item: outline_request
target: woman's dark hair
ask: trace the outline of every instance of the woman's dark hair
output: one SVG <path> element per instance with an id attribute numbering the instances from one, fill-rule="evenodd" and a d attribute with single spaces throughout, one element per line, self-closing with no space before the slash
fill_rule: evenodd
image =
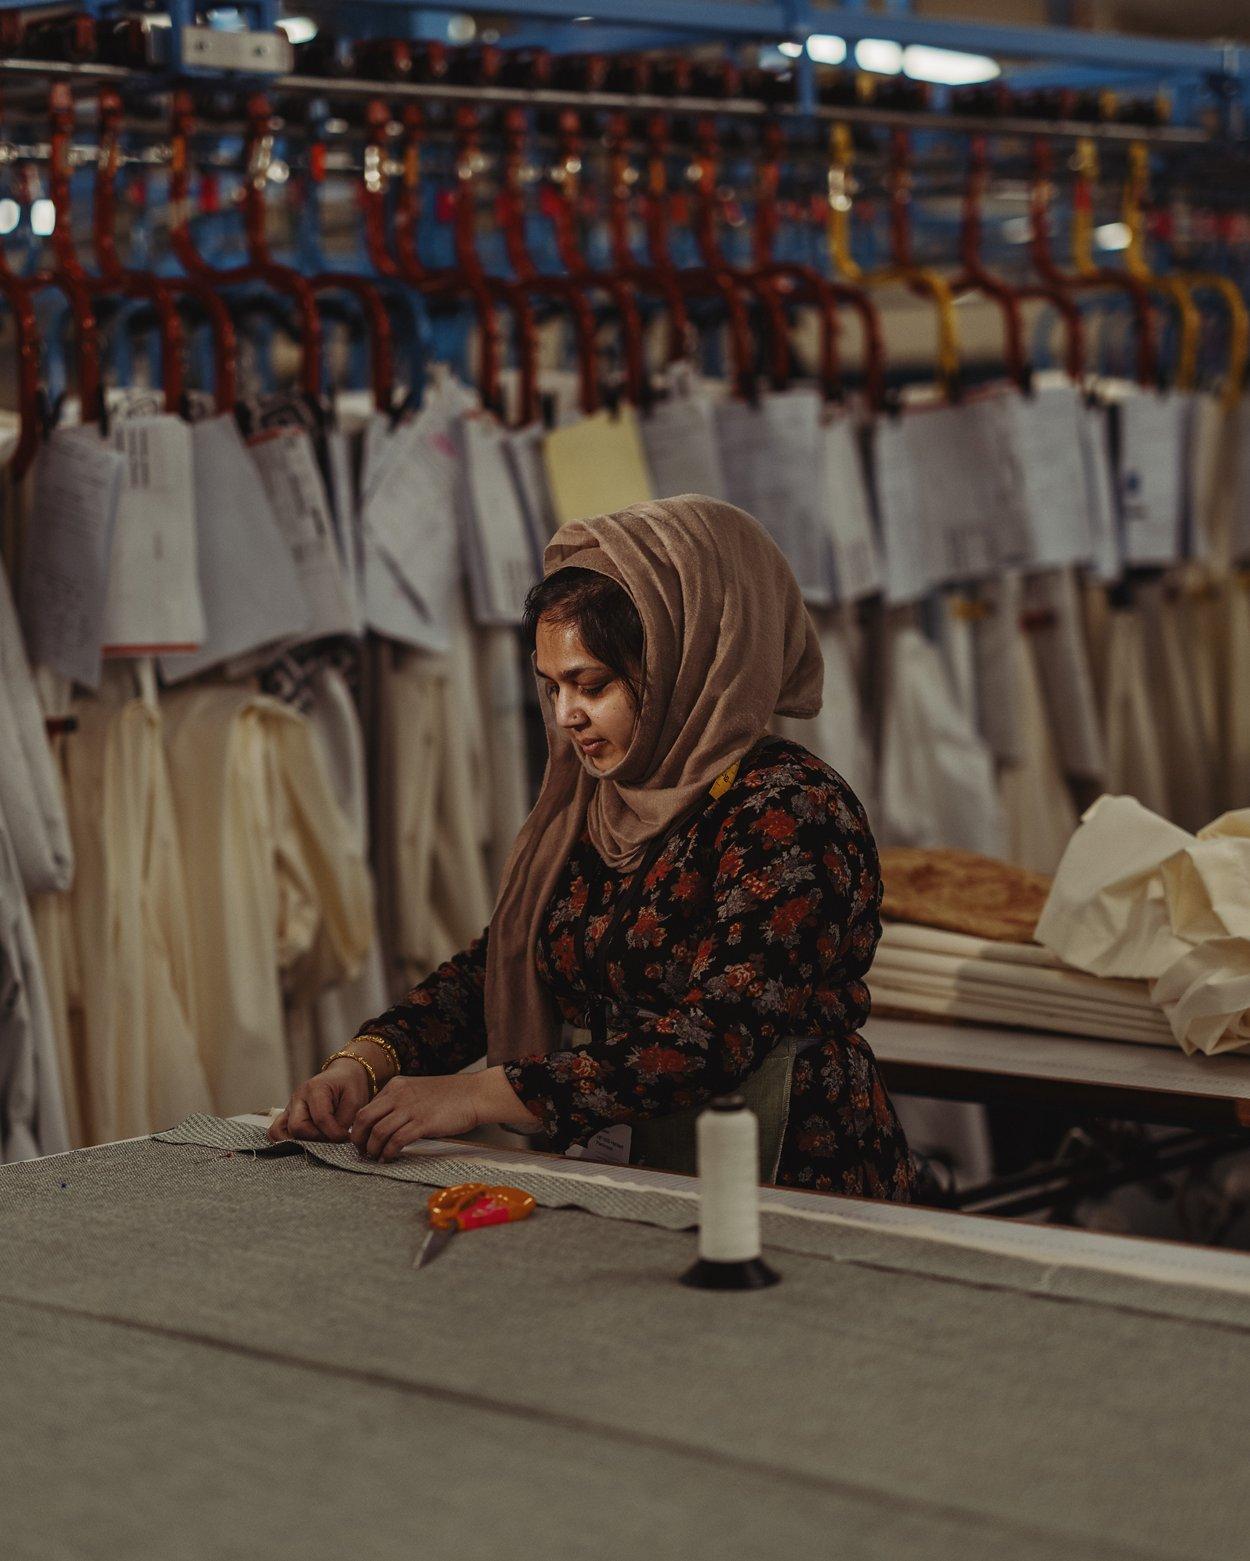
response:
<path id="1" fill-rule="evenodd" d="M 628 593 L 610 577 L 596 571 L 571 566 L 555 571 L 530 590 L 525 601 L 522 622 L 525 638 L 531 653 L 535 648 L 538 623 L 540 616 L 557 625 L 574 625 L 586 649 L 622 681 L 636 709 L 641 704 L 641 682 L 644 660 L 644 633 L 641 618 Z"/>

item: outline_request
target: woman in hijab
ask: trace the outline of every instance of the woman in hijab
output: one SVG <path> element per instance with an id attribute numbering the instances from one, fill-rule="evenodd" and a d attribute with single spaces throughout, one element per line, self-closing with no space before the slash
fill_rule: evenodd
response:
<path id="1" fill-rule="evenodd" d="M 526 616 L 550 752 L 541 793 L 513 847 L 487 931 L 359 1033 L 295 1094 L 270 1136 L 352 1141 L 363 1155 L 388 1160 L 419 1138 L 451 1136 L 491 1122 L 529 1133 L 536 1148 L 624 1156 L 628 1136 L 638 1163 L 682 1165 L 698 1108 L 710 1098 L 741 1089 L 762 1114 L 763 1178 L 788 1185 L 906 1201 L 913 1181 L 906 1141 L 860 1029 L 870 1011 L 866 975 L 880 934 L 881 879 L 864 809 L 840 776 L 798 744 L 766 735 L 773 714 L 809 717 L 820 708 L 823 662 L 791 568 L 760 524 L 734 506 L 691 494 L 564 525 L 545 550 L 545 579 L 530 593 Z M 567 1027 L 590 1032 L 583 1044 L 571 1044 Z M 459 1072 L 486 1053 L 484 1071 Z"/>

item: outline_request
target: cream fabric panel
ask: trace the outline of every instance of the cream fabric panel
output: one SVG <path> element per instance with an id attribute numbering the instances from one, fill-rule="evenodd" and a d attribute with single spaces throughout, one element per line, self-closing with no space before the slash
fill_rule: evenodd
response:
<path id="1" fill-rule="evenodd" d="M 1007 859 L 1020 866 L 1046 873 L 1054 872 L 1079 819 L 1063 773 L 1047 715 L 1033 649 L 1026 630 L 1017 629 L 1012 650 L 1015 683 L 1014 692 L 1021 752 L 1019 762 L 1003 765 L 998 788 L 1007 829 Z"/>
<path id="2" fill-rule="evenodd" d="M 315 681 L 315 697 L 308 719 L 337 802 L 351 830 L 358 850 L 368 860 L 368 815 L 364 739 L 355 703 L 343 677 L 333 669 L 322 669 Z M 330 985 L 309 1000 L 295 1001 L 293 1010 L 306 1012 L 308 1041 L 302 1066 L 294 1070 L 309 1077 L 331 1052 L 343 1046 L 364 1020 L 383 1011 L 389 1004 L 376 920 L 371 911 L 370 944 L 357 977 Z M 293 1064 L 299 1060 L 292 1024 L 288 1028 Z"/>
<path id="3" fill-rule="evenodd" d="M 1023 615 L 1038 674 L 1045 718 L 1052 731 L 1059 762 L 1065 774 L 1077 779 L 1102 783 L 1106 773 L 1106 752 L 1091 659 L 1075 570 L 1050 570 L 1027 578 L 1024 583 Z"/>
<path id="4" fill-rule="evenodd" d="M 955 698 L 970 722 L 980 730 L 976 640 L 974 624 L 983 611 L 981 605 L 970 597 L 954 591 L 947 591 L 938 596 L 935 603 L 935 636 Z"/>
<path id="5" fill-rule="evenodd" d="M 81 1035 L 81 1127 L 89 1142 L 103 1142 L 143 1134 L 212 1104 L 197 1042 L 191 936 L 181 852 L 162 740 L 161 716 L 152 698 L 136 695 L 133 670 L 118 664 L 106 667 L 100 695 L 77 703 L 78 728 L 64 748 L 67 795 L 77 865 L 68 916 L 82 980 L 64 988 L 72 1006 L 66 1023 Z"/>
<path id="6" fill-rule="evenodd" d="M 336 801 L 310 727 L 295 711 L 246 687 L 208 685 L 176 692 L 166 699 L 169 763 L 188 879 L 195 884 L 190 916 L 196 951 L 195 983 L 198 1032 L 215 1110 L 225 1113 L 262 1109 L 287 1099 L 294 1079 L 284 1037 L 283 973 L 309 991 L 357 974 L 372 940 L 370 885 L 359 841 Z"/>
<path id="7" fill-rule="evenodd" d="M 1103 707 L 1107 752 L 1107 791 L 1134 796 L 1150 810 L 1167 816 L 1169 804 L 1167 782 L 1149 683 L 1141 617 L 1135 608 L 1116 608 L 1108 615 Z"/>
<path id="8" fill-rule="evenodd" d="M 377 761 L 375 780 L 375 858 L 378 886 L 380 932 L 389 987 L 395 994 L 411 983 L 417 969 L 432 970 L 431 952 L 439 937 L 431 939 L 425 909 L 429 902 L 433 839 L 436 824 L 444 703 L 437 685 L 447 675 L 436 657 L 385 643 L 377 648 L 375 690 Z"/>
<path id="9" fill-rule="evenodd" d="M 413 984 L 480 934 L 490 917 L 492 897 L 484 849 L 487 827 L 485 750 L 471 666 L 457 668 L 451 655 L 384 647 L 378 676 L 379 836 L 377 845 L 380 877 L 385 880 L 382 915 L 390 962 L 387 972 L 396 991 Z"/>
<path id="10" fill-rule="evenodd" d="M 515 629 L 482 627 L 475 630 L 477 695 L 486 740 L 487 858 L 491 896 L 496 895 L 512 845 L 531 808 L 532 798 L 527 762 L 524 687 L 531 675 L 528 666 L 522 668 L 520 641 Z"/>
<path id="11" fill-rule="evenodd" d="M 1023 587 L 1019 575 L 1005 575 L 978 583 L 976 605 L 979 610 L 973 618 L 974 667 L 976 678 L 976 705 L 980 732 L 994 757 L 1001 762 L 1017 762 L 1021 751 L 1021 736 L 1012 690 L 1014 661 L 1012 647 L 1020 616 Z"/>
<path id="12" fill-rule="evenodd" d="M 1220 605 L 1220 639 L 1217 740 L 1224 790 L 1220 806 L 1227 808 L 1250 806 L 1250 572 L 1240 571 L 1223 583 Z"/>
<path id="13" fill-rule="evenodd" d="M 71 1147 L 85 1147 L 88 1143 L 84 1113 L 82 1007 L 82 987 L 78 954 L 71 915 L 71 896 L 53 893 L 31 897 L 30 908 L 45 984 L 67 1130 Z"/>
<path id="14" fill-rule="evenodd" d="M 1135 589 L 1135 609 L 1141 620 L 1141 645 L 1167 799 L 1166 816 L 1192 831 L 1208 823 L 1215 814 L 1215 733 L 1207 727 L 1201 689 L 1200 665 L 1205 646 L 1186 635 L 1179 596 L 1159 579 L 1140 583 Z"/>

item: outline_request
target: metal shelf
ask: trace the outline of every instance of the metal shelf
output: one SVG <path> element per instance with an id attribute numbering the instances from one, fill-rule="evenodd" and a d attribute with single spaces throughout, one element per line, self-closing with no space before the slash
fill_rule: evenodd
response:
<path id="1" fill-rule="evenodd" d="M 292 74 L 266 78 L 265 87 L 274 93 L 337 99 L 380 99 L 389 103 L 416 100 L 500 105 L 519 104 L 536 108 L 574 107 L 591 111 L 668 114 L 674 116 L 725 116 L 756 120 L 768 118 L 873 124 L 969 134 L 984 133 L 1004 138 L 1044 136 L 1063 140 L 1088 139 L 1117 143 L 1143 142 L 1163 146 L 1206 146 L 1213 140 L 1203 128 L 1001 116 L 985 117 L 919 110 L 896 110 L 867 106 L 818 106 L 809 112 L 746 98 L 732 99 L 567 91 L 483 85 L 471 87 L 433 83 L 415 83 Z M 0 78 L 40 88 L 51 78 L 121 87 L 141 83 L 149 89 L 161 87 L 161 74 L 96 63 L 51 62 L 11 58 L 0 61 Z"/>

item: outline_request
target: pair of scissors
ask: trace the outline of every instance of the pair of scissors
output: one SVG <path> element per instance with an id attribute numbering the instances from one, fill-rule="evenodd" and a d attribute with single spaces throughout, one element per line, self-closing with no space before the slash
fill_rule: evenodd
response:
<path id="1" fill-rule="evenodd" d="M 528 1217 L 537 1205 L 533 1196 L 517 1188 L 465 1182 L 431 1194 L 428 1201 L 429 1229 L 414 1258 L 413 1267 L 419 1268 L 433 1259 L 457 1231 L 513 1222 Z"/>

